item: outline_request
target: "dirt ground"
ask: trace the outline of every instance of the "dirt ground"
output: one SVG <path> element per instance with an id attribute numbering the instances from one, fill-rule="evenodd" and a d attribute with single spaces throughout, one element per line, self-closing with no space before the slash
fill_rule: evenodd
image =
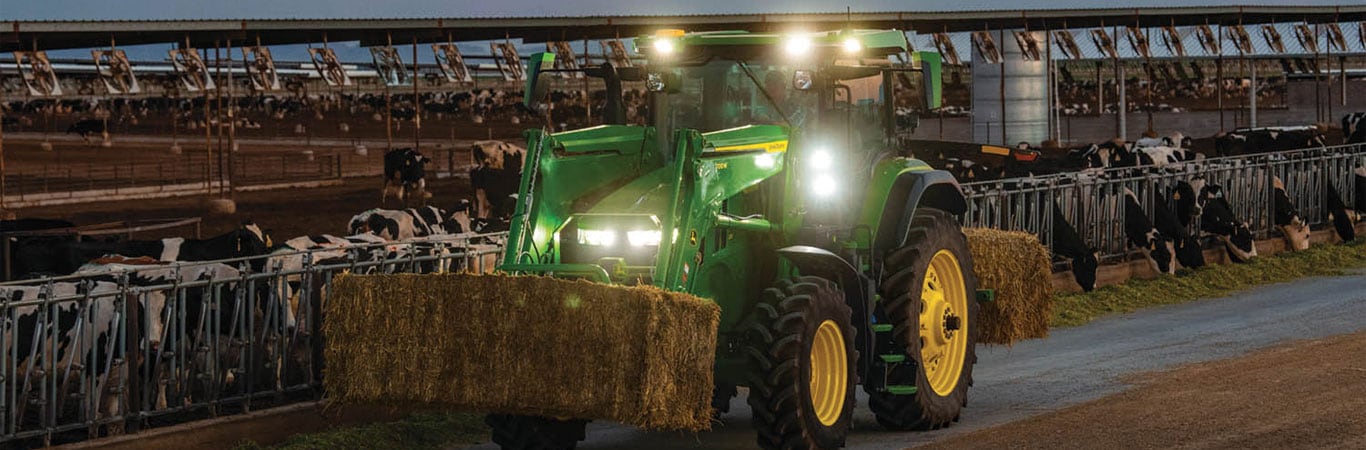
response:
<path id="1" fill-rule="evenodd" d="M 347 223 L 354 215 L 368 209 L 380 207 L 380 177 L 369 178 L 347 178 L 343 185 L 317 188 L 236 193 L 237 213 L 230 215 L 208 215 L 203 205 L 204 197 L 196 197 L 81 204 L 27 208 L 20 211 L 20 217 L 61 218 L 83 225 L 123 220 L 136 220 L 166 218 L 203 217 L 202 236 L 207 237 L 229 231 L 243 220 L 254 220 L 278 243 L 292 237 L 313 234 L 347 235 Z M 449 208 L 462 198 L 472 199 L 472 192 L 467 178 L 429 179 L 428 190 L 434 194 L 429 205 Z M 193 235 L 193 229 L 172 230 L 134 235 L 140 239 Z M 387 208 L 399 208 L 398 204 L 391 197 Z"/>
<path id="2" fill-rule="evenodd" d="M 1297 342 L 1234 359 L 1193 365 L 1166 372 L 1145 375 L 1132 380 L 1137 386 L 1126 392 L 1024 420 L 951 438 L 925 447 L 934 449 L 1065 448 L 1188 448 L 1207 449 L 1366 448 L 1366 338 L 1366 332 L 1321 339 Z"/>

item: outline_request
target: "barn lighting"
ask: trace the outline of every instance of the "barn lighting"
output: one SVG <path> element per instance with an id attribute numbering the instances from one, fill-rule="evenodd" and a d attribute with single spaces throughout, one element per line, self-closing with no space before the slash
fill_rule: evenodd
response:
<path id="1" fill-rule="evenodd" d="M 808 36 L 802 35 L 795 35 L 787 38 L 784 43 L 784 48 L 787 54 L 791 56 L 804 56 L 809 52 L 812 46 L 812 41 Z"/>
<path id="2" fill-rule="evenodd" d="M 842 46 L 845 52 L 850 53 L 856 53 L 862 50 L 862 46 L 861 42 L 857 38 L 850 37 L 843 40 Z"/>

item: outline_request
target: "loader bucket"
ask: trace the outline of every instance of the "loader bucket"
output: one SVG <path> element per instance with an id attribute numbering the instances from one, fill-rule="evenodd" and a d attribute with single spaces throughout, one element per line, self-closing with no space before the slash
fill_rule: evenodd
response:
<path id="1" fill-rule="evenodd" d="M 452 274 L 393 274 L 389 275 L 343 275 L 337 279 L 325 307 L 325 386 L 329 398 L 339 404 L 428 405 L 463 411 L 585 419 L 607 419 L 648 429 L 702 430 L 709 427 L 719 306 L 694 296 L 647 287 L 627 287 L 535 276 Z"/>

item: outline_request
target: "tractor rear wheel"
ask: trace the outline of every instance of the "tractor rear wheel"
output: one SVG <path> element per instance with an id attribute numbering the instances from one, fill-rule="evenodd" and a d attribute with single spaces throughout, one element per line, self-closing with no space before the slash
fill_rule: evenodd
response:
<path id="1" fill-rule="evenodd" d="M 869 406 L 882 426 L 894 430 L 931 430 L 948 426 L 958 419 L 967 401 L 967 391 L 972 382 L 972 368 L 976 360 L 975 347 L 979 333 L 977 318 L 979 306 L 975 300 L 976 281 L 966 239 L 956 219 L 945 211 L 926 208 L 915 211 L 905 246 L 893 251 L 885 258 L 879 290 L 883 299 L 882 314 L 893 327 L 893 341 L 904 349 L 906 361 L 892 368 L 888 376 L 888 385 L 914 385 L 915 393 L 870 392 Z"/>
<path id="2" fill-rule="evenodd" d="M 490 414 L 484 420 L 492 429 L 492 441 L 505 450 L 566 450 L 575 448 L 578 442 L 585 438 L 586 420 L 559 420 L 543 417 L 518 415 Z"/>
<path id="3" fill-rule="evenodd" d="M 835 283 L 819 277 L 796 277 L 765 290 L 749 325 L 749 337 L 746 351 L 754 361 L 757 370 L 751 383 L 748 401 L 751 406 L 760 447 L 767 449 L 813 449 L 842 447 L 849 430 L 855 403 L 854 388 L 858 381 L 856 370 L 859 352 L 854 347 L 855 331 L 851 324 L 851 309 L 845 302 L 843 293 Z"/>

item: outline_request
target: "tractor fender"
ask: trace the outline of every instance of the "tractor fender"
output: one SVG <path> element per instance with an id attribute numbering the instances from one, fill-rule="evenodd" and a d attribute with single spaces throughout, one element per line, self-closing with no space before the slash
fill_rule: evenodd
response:
<path id="1" fill-rule="evenodd" d="M 872 322 L 869 293 L 872 285 L 848 261 L 836 254 L 817 247 L 798 245 L 781 248 L 776 251 L 779 255 L 797 267 L 801 274 L 817 276 L 838 282 L 845 294 L 845 300 L 852 310 L 852 320 L 856 330 L 855 348 L 863 355 L 871 355 L 875 345 L 871 328 Z M 860 358 L 859 375 L 863 376 L 868 369 L 871 358 Z"/>
<path id="2" fill-rule="evenodd" d="M 871 248 L 874 261 L 879 261 L 886 252 L 904 246 L 915 211 L 920 207 L 935 208 L 957 215 L 966 212 L 966 201 L 956 180 L 949 172 L 939 170 L 907 171 L 899 173 L 891 184 L 885 201 L 882 206 Z"/>

